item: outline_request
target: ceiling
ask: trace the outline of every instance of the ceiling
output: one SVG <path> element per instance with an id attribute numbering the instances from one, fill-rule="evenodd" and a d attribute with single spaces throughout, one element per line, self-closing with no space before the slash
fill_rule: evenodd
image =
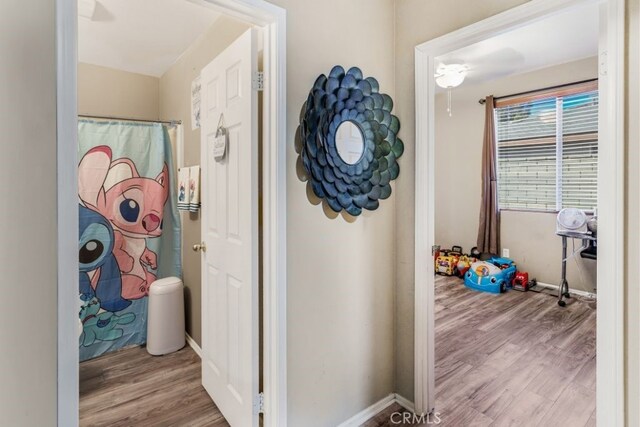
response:
<path id="1" fill-rule="evenodd" d="M 436 64 L 464 63 L 468 65 L 468 74 L 463 84 L 478 83 L 570 62 L 589 57 L 598 56 L 599 13 L 597 4 L 587 6 L 549 17 L 511 31 L 436 58 Z"/>
<path id="2" fill-rule="evenodd" d="M 92 19 L 80 16 L 78 22 L 78 59 L 82 62 L 158 77 L 164 74 L 199 36 L 211 27 L 220 14 L 209 8 L 184 0 L 96 0 Z M 79 10 L 90 7 L 93 0 L 79 0 Z"/>

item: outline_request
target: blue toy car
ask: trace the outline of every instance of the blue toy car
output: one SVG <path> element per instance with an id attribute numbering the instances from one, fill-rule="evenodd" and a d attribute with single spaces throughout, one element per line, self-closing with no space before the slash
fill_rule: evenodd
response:
<path id="1" fill-rule="evenodd" d="M 470 268 L 465 275 L 465 285 L 471 289 L 498 294 L 503 292 L 512 287 L 512 283 L 516 270 L 516 266 L 513 260 L 508 258 L 494 257 L 486 261 L 478 261 L 472 264 Z"/>

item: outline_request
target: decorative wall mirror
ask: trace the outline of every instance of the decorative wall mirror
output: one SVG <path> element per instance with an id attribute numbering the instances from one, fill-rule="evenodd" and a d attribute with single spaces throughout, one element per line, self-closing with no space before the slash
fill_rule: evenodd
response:
<path id="1" fill-rule="evenodd" d="M 390 113 L 394 103 L 389 95 L 380 93 L 378 81 L 372 77 L 363 78 L 361 69 L 354 67 L 345 72 L 343 67 L 335 66 L 327 76 L 321 75 L 316 79 L 303 109 L 299 130 L 301 142 L 300 156 L 314 194 L 327 203 L 334 212 L 344 211 L 354 216 L 360 215 L 363 209 L 374 210 L 378 208 L 380 199 L 387 199 L 391 194 L 390 182 L 399 176 L 399 166 L 397 160 L 403 153 L 404 145 L 397 136 L 400 126 L 398 118 Z"/>
<path id="2" fill-rule="evenodd" d="M 364 152 L 364 143 L 365 145 L 364 134 L 357 123 L 349 120 L 345 120 L 339 125 L 336 132 L 336 149 L 338 154 L 343 161 L 349 165 L 353 165 L 359 162 Z"/>

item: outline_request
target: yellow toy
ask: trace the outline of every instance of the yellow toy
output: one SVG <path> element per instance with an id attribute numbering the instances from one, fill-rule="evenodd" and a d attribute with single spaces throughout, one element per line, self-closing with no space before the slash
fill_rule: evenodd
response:
<path id="1" fill-rule="evenodd" d="M 457 263 L 456 261 L 457 257 L 450 255 L 443 255 L 437 256 L 435 265 L 436 269 L 436 273 L 444 275 L 449 276 L 453 275 L 454 268 Z"/>
<path id="2" fill-rule="evenodd" d="M 459 260 L 462 255 L 462 248 L 458 246 L 454 246 L 451 250 L 442 250 L 437 256 L 435 262 L 435 269 L 436 273 L 442 275 L 451 276 L 456 273 L 457 267 Z"/>

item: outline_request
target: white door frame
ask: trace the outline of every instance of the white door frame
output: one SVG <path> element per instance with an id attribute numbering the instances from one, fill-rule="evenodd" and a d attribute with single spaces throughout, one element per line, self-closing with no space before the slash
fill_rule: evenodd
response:
<path id="1" fill-rule="evenodd" d="M 263 28 L 264 36 L 264 63 L 265 83 L 263 95 L 263 202 L 264 240 L 263 244 L 264 340 L 264 420 L 267 427 L 287 426 L 286 268 L 286 16 L 286 11 L 264 0 L 190 0 L 218 10 L 225 14 Z M 78 426 L 79 397 L 77 294 L 78 285 L 77 264 L 78 219 L 77 200 L 77 0 L 56 0 L 57 96 L 58 250 L 58 426 Z"/>
<path id="2" fill-rule="evenodd" d="M 435 242 L 435 89 L 434 66 L 436 57 L 576 6 L 592 3 L 601 4 L 606 17 L 606 54 L 600 54 L 600 68 L 608 72 L 601 102 L 605 107 L 601 116 L 601 140 L 609 141 L 599 147 L 599 253 L 597 277 L 599 285 L 597 313 L 597 425 L 618 426 L 624 425 L 624 235 L 624 71 L 624 36 L 625 0 L 533 0 L 524 4 L 469 26 L 419 45 L 415 49 L 416 97 L 416 145 L 415 230 L 415 405 L 417 414 L 433 411 L 435 403 L 435 377 L 434 264 L 424 261 L 431 258 L 431 248 Z"/>

